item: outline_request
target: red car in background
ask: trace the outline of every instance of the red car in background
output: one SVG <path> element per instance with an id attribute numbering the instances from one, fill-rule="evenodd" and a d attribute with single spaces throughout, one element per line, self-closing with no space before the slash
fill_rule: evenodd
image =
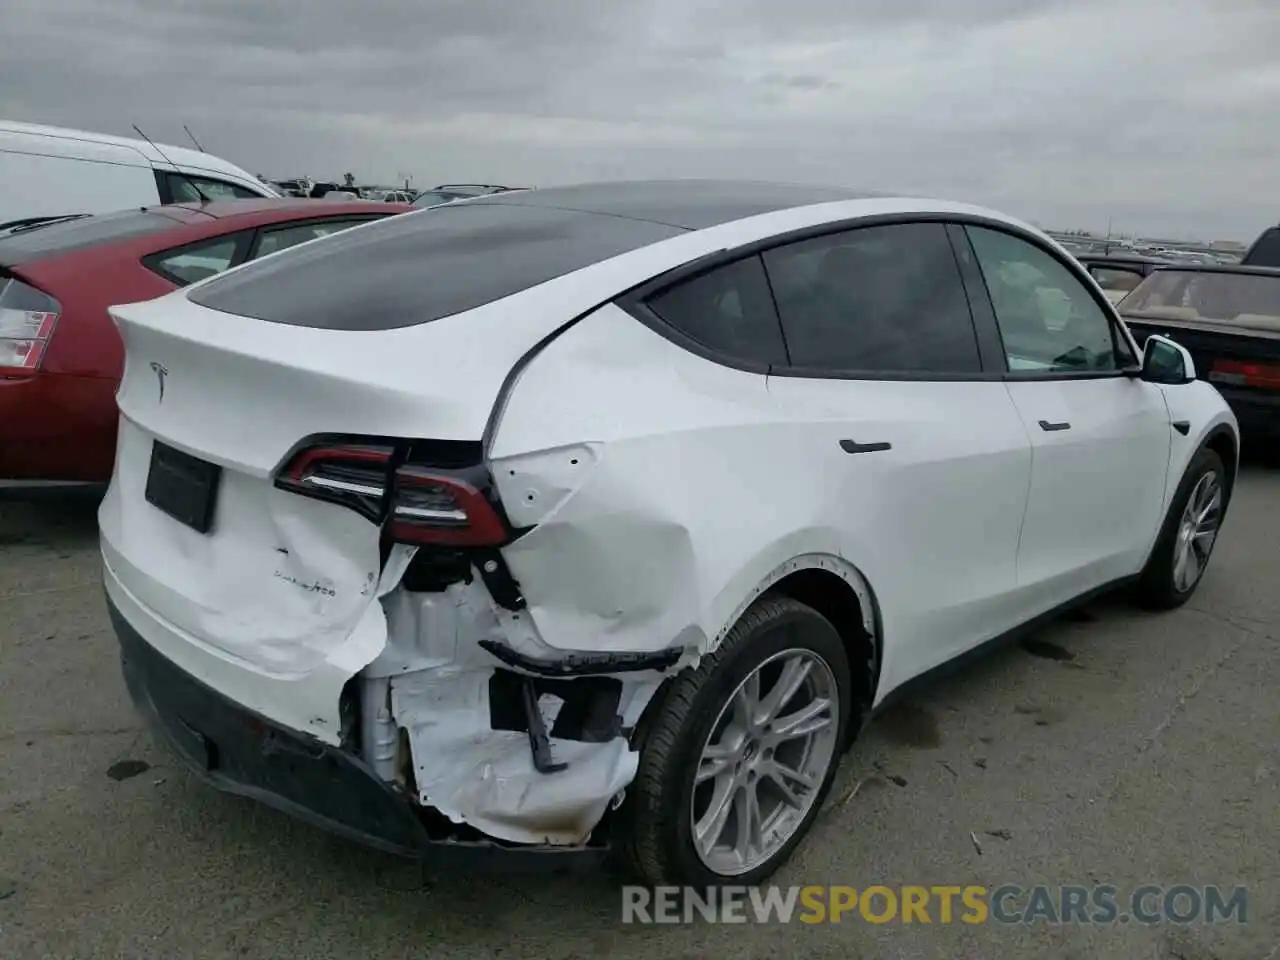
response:
<path id="1" fill-rule="evenodd" d="M 0 480 L 106 482 L 113 468 L 117 422 L 115 395 L 123 364 L 123 345 L 107 311 L 108 306 L 151 299 L 248 261 L 333 232 L 415 209 L 407 204 L 253 199 L 137 208 L 111 214 L 68 218 L 0 231 Z"/>

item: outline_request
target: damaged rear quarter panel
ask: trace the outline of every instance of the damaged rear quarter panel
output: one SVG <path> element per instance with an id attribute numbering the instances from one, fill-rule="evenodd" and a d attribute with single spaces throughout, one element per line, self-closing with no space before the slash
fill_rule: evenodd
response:
<path id="1" fill-rule="evenodd" d="M 721 366 L 682 350 L 610 303 L 566 331 L 529 365 L 514 385 L 490 453 L 495 480 L 512 522 L 532 529 L 503 551 L 543 643 L 553 648 L 610 651 L 653 651 L 679 644 L 695 656 L 715 646 L 743 606 L 774 573 L 801 555 L 839 557 L 837 533 L 816 514 L 815 479 L 798 475 L 796 465 L 769 456 L 771 434 L 789 428 L 770 397 L 764 376 Z"/>

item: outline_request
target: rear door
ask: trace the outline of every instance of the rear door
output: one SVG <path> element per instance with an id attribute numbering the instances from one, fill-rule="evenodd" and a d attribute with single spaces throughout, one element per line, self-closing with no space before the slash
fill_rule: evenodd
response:
<path id="1" fill-rule="evenodd" d="M 1047 608 L 1140 569 L 1161 517 L 1171 441 L 1170 417 L 1160 389 L 1124 372 L 1139 362 L 1115 320 L 1066 260 L 1028 237 L 989 227 L 969 226 L 965 229 L 985 281 L 986 300 L 978 299 L 977 310 L 993 310 L 1004 348 L 1008 391 L 1030 435 L 1033 451 L 1031 487 L 1018 555 L 1018 583 L 1032 608 Z"/>
<path id="2" fill-rule="evenodd" d="M 1030 480 L 1031 454 L 1026 432 L 1000 376 L 987 373 L 982 343 L 971 317 L 962 276 L 945 225 L 934 221 L 860 227 L 775 248 L 763 254 L 786 336 L 791 363 L 770 376 L 769 387 L 804 442 L 805 469 L 818 469 L 827 477 L 828 501 L 816 506 L 815 521 L 837 526 L 843 555 L 863 571 L 876 594 L 886 640 L 883 691 L 1012 626 L 1018 539 Z"/>

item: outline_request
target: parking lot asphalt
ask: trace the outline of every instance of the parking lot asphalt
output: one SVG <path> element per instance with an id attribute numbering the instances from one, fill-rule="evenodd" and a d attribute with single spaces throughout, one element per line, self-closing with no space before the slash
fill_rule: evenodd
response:
<path id="1" fill-rule="evenodd" d="M 1280 469 L 1252 466 L 1245 471 L 1208 575 L 1188 608 L 1150 616 L 1111 598 L 962 670 L 880 717 L 852 750 L 822 820 L 777 883 L 833 885 L 1114 885 L 1124 892 L 1145 883 L 1248 886 L 1246 924 L 1005 925 L 867 923 L 854 912 L 838 923 L 623 925 L 618 880 L 608 875 L 547 876 L 428 870 L 353 846 L 241 799 L 222 796 L 193 781 L 143 729 L 125 694 L 98 581 L 94 496 L 56 490 L 34 499 L 6 492 L 0 500 L 0 957 L 400 958 L 551 957 L 682 958 L 686 957 L 1025 958 L 1276 960 L 1280 951 Z"/>

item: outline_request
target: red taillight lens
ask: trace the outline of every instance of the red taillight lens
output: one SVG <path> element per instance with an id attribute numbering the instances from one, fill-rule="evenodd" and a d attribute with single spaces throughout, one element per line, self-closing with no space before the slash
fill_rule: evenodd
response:
<path id="1" fill-rule="evenodd" d="M 28 376 L 38 370 L 61 312 L 60 303 L 42 292 L 15 278 L 0 275 L 0 377 Z"/>
<path id="2" fill-rule="evenodd" d="M 301 449 L 276 476 L 276 487 L 349 507 L 377 524 L 385 523 L 388 537 L 395 542 L 421 545 L 464 546 L 494 546 L 507 542 L 512 533 L 490 491 L 489 475 L 483 465 L 458 466 L 455 458 L 447 468 L 422 464 L 413 441 L 390 441 L 386 444 L 321 443 Z"/>
<path id="3" fill-rule="evenodd" d="M 380 523 L 384 515 L 384 505 L 394 447 L 368 445 L 322 445 L 302 449 L 276 477 L 276 486 L 297 493 L 349 507 L 374 522 Z"/>
<path id="4" fill-rule="evenodd" d="M 493 546 L 505 542 L 509 535 L 508 528 L 484 491 L 459 473 L 434 471 L 428 468 L 408 465 L 397 470 L 388 530 L 396 542 L 458 546 Z"/>
<path id="5" fill-rule="evenodd" d="M 1280 389 L 1280 366 L 1250 362 L 1219 360 L 1215 360 L 1212 365 L 1212 380 L 1232 384 L 1274 389 Z"/>

